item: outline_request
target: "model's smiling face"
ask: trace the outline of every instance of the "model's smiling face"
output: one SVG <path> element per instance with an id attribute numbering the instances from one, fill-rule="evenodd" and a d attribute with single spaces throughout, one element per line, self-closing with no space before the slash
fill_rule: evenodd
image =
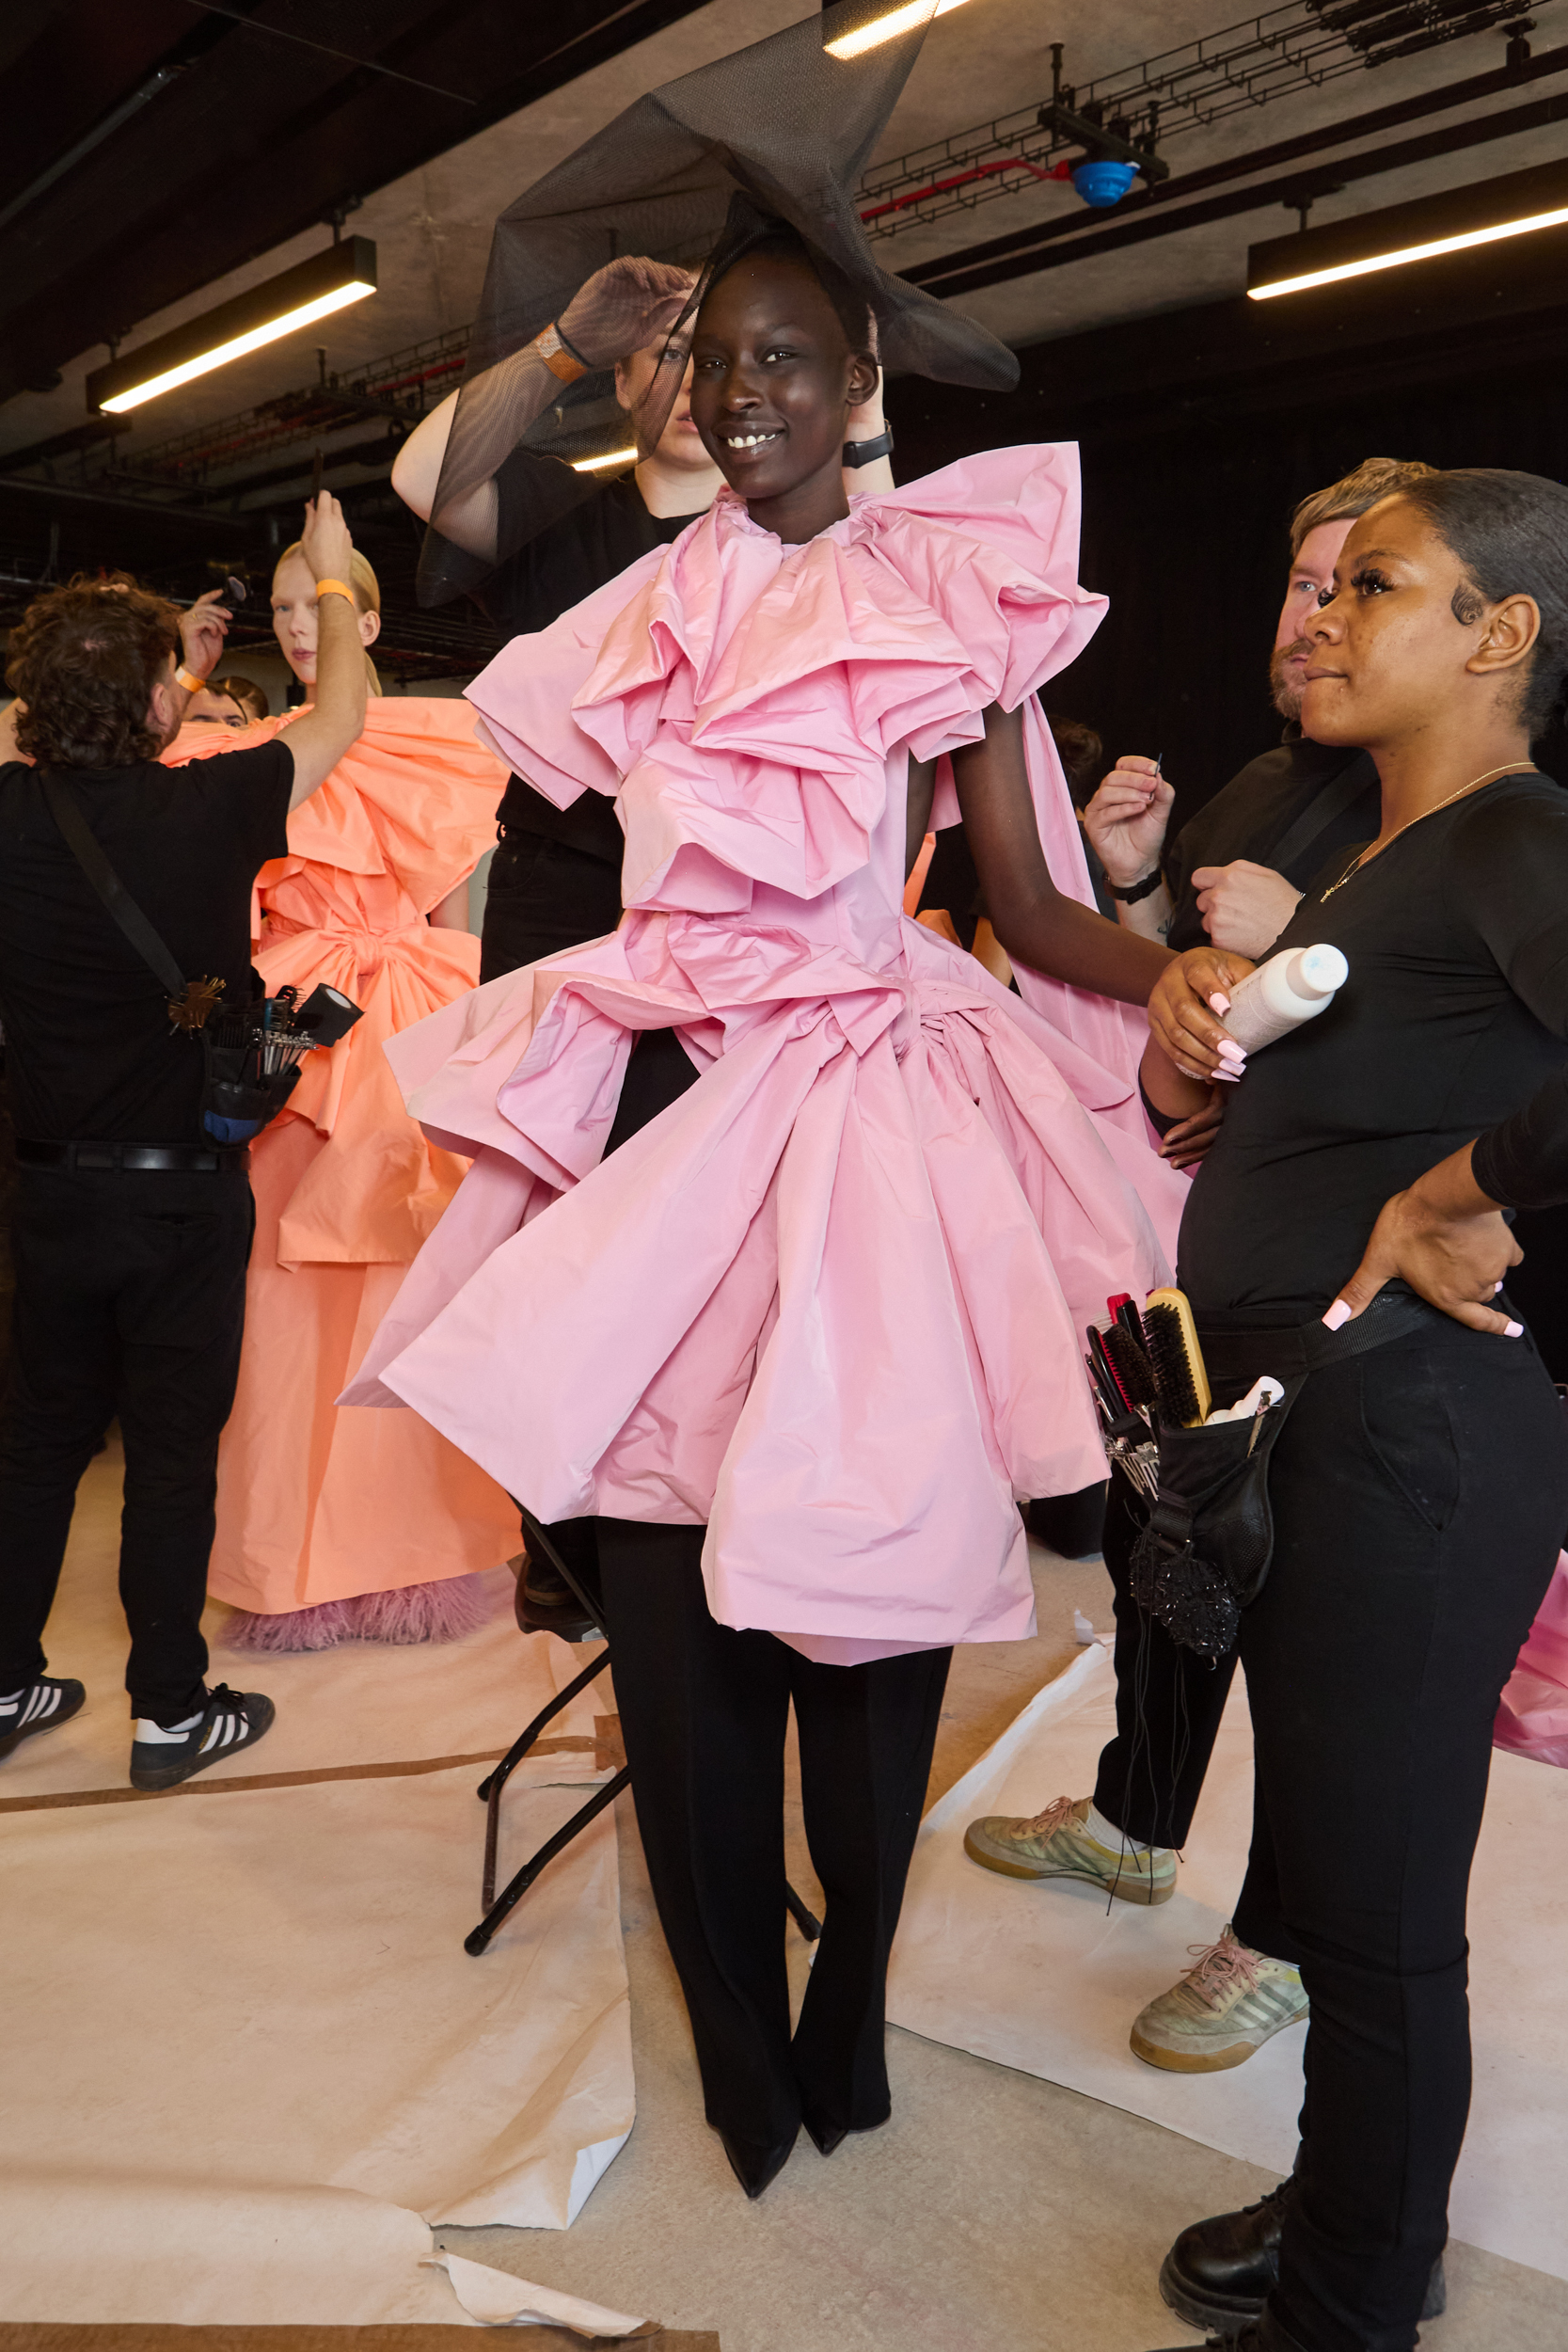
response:
<path id="1" fill-rule="evenodd" d="M 781 498 L 828 469 L 838 472 L 849 407 L 871 396 L 877 378 L 873 360 L 851 353 L 842 322 L 808 263 L 766 248 L 745 256 L 710 288 L 698 315 L 692 345 L 691 414 L 705 446 L 731 486 L 750 501 Z"/>

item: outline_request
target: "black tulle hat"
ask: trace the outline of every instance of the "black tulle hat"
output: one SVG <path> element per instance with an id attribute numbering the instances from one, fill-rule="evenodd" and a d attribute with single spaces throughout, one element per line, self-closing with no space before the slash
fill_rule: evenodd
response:
<path id="1" fill-rule="evenodd" d="M 844 0 L 837 6 L 643 96 L 519 198 L 497 221 L 482 301 L 420 567 L 420 601 L 432 605 L 483 583 L 494 564 L 455 546 L 440 532 L 441 514 L 489 478 L 502 476 L 495 561 L 500 562 L 597 489 L 594 477 L 572 472 L 570 461 L 601 448 L 618 421 L 611 370 L 596 370 L 567 388 L 518 436 L 515 363 L 598 268 L 629 253 L 688 265 L 697 279 L 679 335 L 711 282 L 775 220 L 798 231 L 824 277 L 871 310 L 885 368 L 984 389 L 1011 389 L 1018 379 L 1017 357 L 987 329 L 879 265 L 859 219 L 855 191 L 920 50 L 930 17 L 856 56 L 834 56 L 827 43 L 886 12 L 885 0 Z M 639 412 L 643 446 L 654 444 L 678 391 L 681 369 L 664 367 L 655 384 L 663 413 Z"/>

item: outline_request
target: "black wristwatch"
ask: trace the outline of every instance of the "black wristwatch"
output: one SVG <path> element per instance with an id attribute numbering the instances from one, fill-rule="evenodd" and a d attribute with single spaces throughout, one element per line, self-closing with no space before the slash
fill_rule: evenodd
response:
<path id="1" fill-rule="evenodd" d="M 1106 878 L 1106 887 L 1115 898 L 1123 904 L 1133 904 L 1151 895 L 1164 882 L 1163 872 L 1158 864 L 1144 879 L 1128 888 L 1121 888 Z"/>
<path id="2" fill-rule="evenodd" d="M 883 431 L 873 439 L 846 443 L 843 448 L 842 462 L 847 467 L 856 469 L 892 454 L 895 448 L 895 440 L 891 425 L 884 425 Z"/>

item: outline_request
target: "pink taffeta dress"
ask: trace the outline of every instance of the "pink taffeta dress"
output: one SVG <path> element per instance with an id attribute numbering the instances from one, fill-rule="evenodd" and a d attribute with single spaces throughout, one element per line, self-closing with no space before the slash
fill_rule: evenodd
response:
<path id="1" fill-rule="evenodd" d="M 215 1597 L 271 1621 L 367 1595 L 408 1597 L 341 1631 L 377 1630 L 397 1639 L 468 1629 L 473 1606 L 410 1592 L 498 1565 L 518 1548 L 517 1515 L 496 1482 L 436 1429 L 402 1415 L 395 1423 L 338 1410 L 336 1399 L 464 1176 L 467 1160 L 429 1142 L 406 1113 L 384 1049 L 396 1033 L 471 991 L 478 977 L 479 940 L 425 919 L 490 845 L 506 769 L 475 737 L 473 713 L 463 700 L 372 698 L 363 733 L 331 775 L 288 819 L 289 855 L 264 866 L 259 880 L 260 942 L 255 959 L 269 994 L 291 983 L 304 995 L 325 981 L 363 1008 L 363 1018 L 337 1047 L 308 1057 L 287 1108 L 250 1149 L 258 1226 L 247 1281 L 245 1343 L 236 1405 L 220 1447 L 216 1534 L 208 1581 Z M 274 719 L 237 734 L 210 725 L 183 727 L 166 758 L 211 755 L 266 739 L 291 722 Z M 307 1647 L 334 1632 L 326 1615 L 298 1629 Z"/>
<path id="2" fill-rule="evenodd" d="M 1030 975 L 1036 1012 L 903 912 L 907 764 L 981 739 L 986 707 L 1022 707 L 1041 831 L 1060 886 L 1089 896 L 1070 801 L 1033 692 L 1078 653 L 1104 609 L 1077 586 L 1078 473 L 1070 446 L 993 451 L 892 494 L 852 500 L 849 516 L 801 547 L 783 546 L 727 491 L 706 516 L 540 634 L 514 641 L 469 691 L 502 755 L 562 807 L 586 788 L 615 795 L 626 833 L 625 915 L 615 934 L 499 979 L 394 1040 L 388 1053 L 427 1135 L 476 1162 L 401 1293 L 344 1403 L 406 1403 L 547 1521 L 589 1514 L 708 1526 L 703 1563 L 711 1613 L 725 1626 L 768 1629 L 818 1661 L 848 1664 L 935 1645 L 1023 1637 L 1034 1623 L 1019 1499 L 1077 1489 L 1105 1472 L 1082 1359 L 1082 1329 L 1112 1294 L 1159 1283 L 1185 1184 L 1156 1157 L 1134 1089 L 1140 1018 Z M 634 1033 L 673 1025 L 701 1078 L 606 1161 L 602 1158 Z M 945 771 L 936 821 L 958 815 Z"/>

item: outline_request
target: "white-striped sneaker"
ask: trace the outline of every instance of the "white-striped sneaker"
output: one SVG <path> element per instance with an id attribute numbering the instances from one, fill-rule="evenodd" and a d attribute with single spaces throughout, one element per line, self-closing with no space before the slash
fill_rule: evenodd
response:
<path id="1" fill-rule="evenodd" d="M 81 1710 L 86 1699 L 85 1686 L 79 1680 L 40 1677 L 0 1701 L 0 1759 L 9 1756 L 24 1740 L 59 1726 Z"/>
<path id="2" fill-rule="evenodd" d="M 1149 2003 L 1134 2021 L 1130 2040 L 1132 2052 L 1148 2064 L 1168 2071 L 1190 2073 L 1224 2071 L 1241 2065 L 1280 2030 L 1307 2017 L 1309 2003 L 1297 1968 L 1240 1943 L 1227 1922 L 1217 1944 L 1195 1948 L 1195 1963 L 1171 1989 Z"/>
<path id="3" fill-rule="evenodd" d="M 1002 1874 L 1033 1880 L 1071 1879 L 1085 1881 L 1124 1900 L 1147 1906 L 1164 1903 L 1175 1891 L 1178 1865 L 1174 1850 L 1124 1843 L 1116 1849 L 1101 1843 L 1087 1829 L 1091 1799 L 1075 1800 L 1061 1796 L 1035 1817 L 985 1817 L 968 1825 L 964 1847 L 971 1859 Z"/>
<path id="4" fill-rule="evenodd" d="M 141 1791 L 156 1791 L 171 1788 L 261 1740 L 275 1719 L 274 1702 L 259 1692 L 242 1693 L 219 1683 L 208 1694 L 200 1716 L 176 1738 L 133 1739 L 130 1776 L 132 1787 Z"/>

